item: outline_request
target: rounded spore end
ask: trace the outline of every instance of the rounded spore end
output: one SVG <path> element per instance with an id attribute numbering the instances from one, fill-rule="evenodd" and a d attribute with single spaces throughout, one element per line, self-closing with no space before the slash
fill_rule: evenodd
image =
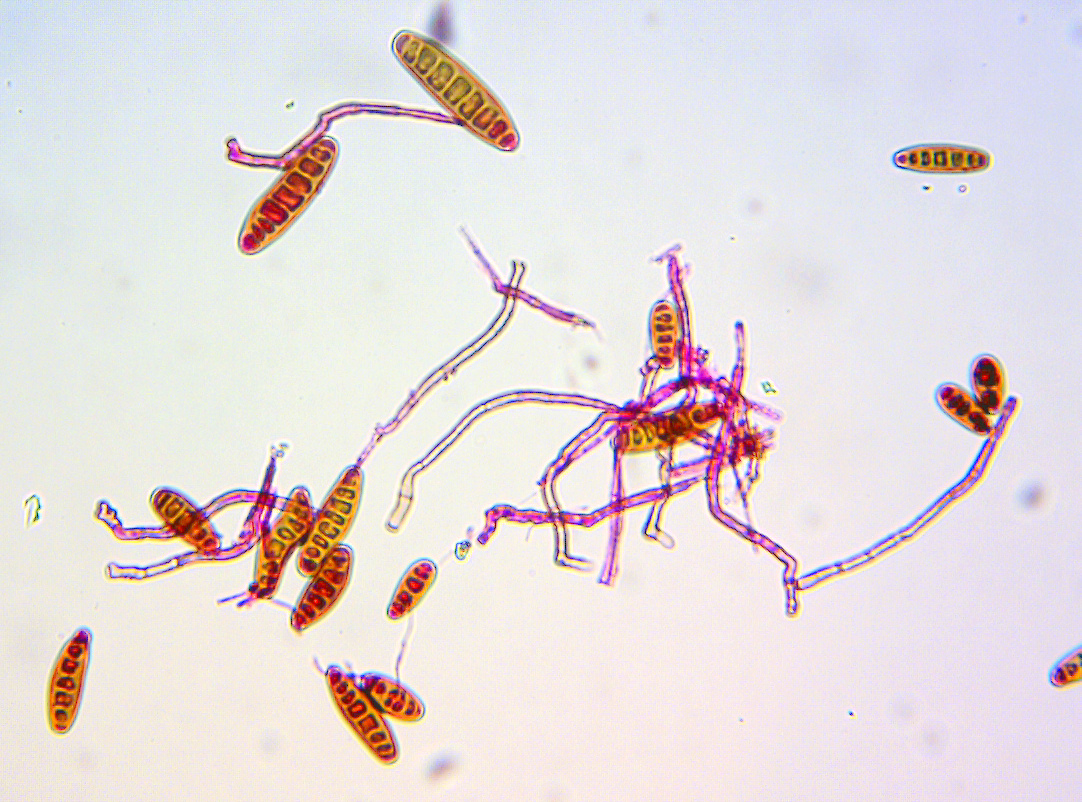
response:
<path id="1" fill-rule="evenodd" d="M 1077 683 L 1082 680 L 1082 649 L 1076 649 L 1059 661 L 1052 669 L 1049 674 L 1049 679 L 1052 685 L 1060 687 Z"/>
<path id="2" fill-rule="evenodd" d="M 392 40 L 392 49 L 395 53 L 400 55 L 413 37 L 413 35 L 408 30 L 402 30 L 395 34 Z"/>

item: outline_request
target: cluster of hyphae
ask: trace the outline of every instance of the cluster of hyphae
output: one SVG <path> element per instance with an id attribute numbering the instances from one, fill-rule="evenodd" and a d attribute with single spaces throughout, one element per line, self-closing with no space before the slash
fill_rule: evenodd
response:
<path id="1" fill-rule="evenodd" d="M 344 469 L 318 509 L 313 506 L 308 489 L 299 485 L 286 496 L 276 494 L 273 481 L 284 449 L 273 447 L 259 490 L 236 489 L 225 492 L 201 507 L 176 488 L 162 487 L 151 492 L 150 505 L 162 523 L 156 527 L 124 527 L 116 511 L 105 499 L 98 503 L 97 517 L 119 540 L 180 539 L 191 549 L 150 565 L 107 564 L 107 574 L 111 579 L 146 580 L 195 563 L 235 560 L 255 549 L 254 577 L 247 590 L 219 601 L 238 600 L 238 607 L 265 600 L 288 607 L 274 598 L 287 563 L 295 552 L 298 572 L 309 580 L 292 608 L 292 627 L 299 633 L 324 618 L 341 599 L 351 577 L 352 551 L 345 541 L 359 511 L 363 488 L 363 467 L 383 439 L 399 429 L 423 400 L 481 352 L 507 328 L 520 301 L 558 321 L 591 328 L 593 324 L 580 315 L 557 308 L 522 288 L 526 265 L 514 261 L 509 282 L 503 282 L 479 246 L 463 228 L 463 236 L 501 300 L 500 309 L 485 329 L 412 387 L 390 420 L 376 427 L 357 459 Z M 418 699 L 395 679 L 370 672 L 355 678 L 333 666 L 326 673 L 331 690 L 344 715 L 379 759 L 390 763 L 398 753 L 392 735 L 378 714 L 414 720 L 424 711 Z M 397 620 L 410 615 L 436 579 L 437 563 L 424 557 L 413 562 L 401 576 L 386 608 L 388 619 Z M 227 545 L 210 519 L 233 505 L 251 505 L 235 541 Z M 467 540 L 456 544 L 453 555 L 464 560 L 471 544 Z M 412 701 L 403 708 L 397 695 Z"/>
<path id="2" fill-rule="evenodd" d="M 492 397 L 470 408 L 434 446 L 405 472 L 386 527 L 400 529 L 413 503 L 416 478 L 450 449 L 476 421 L 494 411 L 516 404 L 564 405 L 596 411 L 593 422 L 569 440 L 548 465 L 540 483 L 543 510 L 500 505 L 488 509 L 479 532 L 455 544 L 454 556 L 464 559 L 472 543 L 487 544 L 500 522 L 553 526 L 556 564 L 584 570 L 590 561 L 571 553 L 569 529 L 609 521 L 608 551 L 598 581 L 611 585 L 617 576 L 624 515 L 633 508 L 649 506 L 642 533 L 669 549 L 676 541 L 661 526 L 668 501 L 701 485 L 705 489 L 708 509 L 718 522 L 780 562 L 788 614 L 799 611 L 798 594 L 834 577 L 864 567 L 913 538 L 980 482 L 1006 432 L 1018 400 L 1007 396 L 1004 368 L 990 354 L 977 357 L 972 368 L 972 393 L 955 385 L 941 385 L 935 396 L 946 413 L 985 440 L 967 473 L 906 525 L 850 557 L 801 575 L 790 551 L 752 526 L 749 497 L 760 476 L 760 464 L 774 444 L 774 429 L 757 424 L 755 417 L 780 422 L 782 413 L 744 395 L 747 353 L 744 325 L 735 323 L 736 357 L 728 376 L 712 372 L 706 350 L 695 345 L 690 304 L 685 285 L 687 271 L 676 245 L 656 258 L 666 267 L 670 292 L 651 307 L 648 326 L 651 353 L 643 366 L 638 397 L 622 406 L 583 394 L 534 389 L 515 390 Z M 287 498 L 276 495 L 271 486 L 279 451 L 273 452 L 260 491 L 233 490 L 198 508 L 174 489 L 158 489 L 150 501 L 165 526 L 154 529 L 124 529 L 111 506 L 101 501 L 98 517 L 121 539 L 182 537 L 194 550 L 151 566 L 108 566 L 111 578 L 146 579 L 201 560 L 232 560 L 258 545 L 255 578 L 239 603 L 272 598 L 287 558 L 297 550 L 299 571 L 311 578 L 292 613 L 298 631 L 326 614 L 340 597 L 349 577 L 350 551 L 342 542 L 359 508 L 363 465 L 383 438 L 397 430 L 425 396 L 501 335 L 520 300 L 558 320 L 591 327 L 582 316 L 555 308 L 520 288 L 525 266 L 513 262 L 511 280 L 503 284 L 477 244 L 463 232 L 503 303 L 487 329 L 421 380 L 387 423 L 376 427 L 360 456 L 342 474 L 318 511 L 312 508 L 306 489 L 297 487 Z M 590 451 L 606 443 L 613 451 L 613 476 L 608 503 L 590 512 L 570 512 L 559 506 L 555 481 Z M 328 679 L 348 721 L 375 734 L 366 743 L 381 759 L 397 749 L 376 747 L 387 742 L 380 726 L 359 724 L 381 706 L 363 698 L 362 684 L 328 670 Z M 435 581 L 437 564 L 422 558 L 406 569 L 391 597 L 386 613 L 393 621 L 409 614 Z M 644 490 L 624 491 L 622 460 L 637 454 L 655 454 L 660 483 Z M 236 543 L 224 547 L 209 518 L 235 502 L 253 505 Z M 725 476 L 730 476 L 742 515 L 728 510 Z M 273 509 L 283 510 L 273 523 L 267 522 Z"/>
<path id="3" fill-rule="evenodd" d="M 569 526 L 591 527 L 607 519 L 610 530 L 608 548 L 598 582 L 611 585 L 617 575 L 624 513 L 635 507 L 650 506 L 641 534 L 669 549 L 675 542 L 662 528 L 663 513 L 671 498 L 704 486 L 709 512 L 721 524 L 780 562 L 788 615 L 799 613 L 799 593 L 837 576 L 868 565 L 913 538 L 979 483 L 1005 434 L 1018 400 L 1007 396 L 1004 368 L 989 354 L 978 356 L 972 367 L 973 396 L 957 385 L 942 385 L 935 395 L 945 413 L 986 439 L 968 472 L 907 524 L 847 558 L 800 575 L 797 560 L 784 546 L 753 527 L 748 498 L 760 475 L 760 463 L 774 443 L 774 430 L 757 425 L 752 416 L 779 422 L 782 413 L 743 394 L 746 371 L 746 336 L 742 322 L 735 323 L 736 359 L 728 377 L 712 372 L 706 351 L 695 344 L 689 298 L 685 286 L 686 269 L 679 259 L 679 246 L 671 247 L 655 259 L 666 266 L 670 292 L 651 309 L 648 328 L 653 351 L 641 369 L 643 378 L 638 396 L 623 406 L 587 396 L 536 390 L 518 390 L 489 398 L 470 409 L 430 451 L 407 470 L 401 482 L 398 501 L 386 524 L 393 532 L 401 526 L 413 504 L 417 477 L 439 459 L 478 419 L 509 405 L 525 403 L 570 405 L 598 411 L 592 423 L 569 440 L 548 465 L 539 484 L 544 510 L 498 505 L 490 508 L 473 540 L 485 545 L 501 522 L 553 526 L 557 564 L 586 570 L 590 562 L 571 553 Z M 555 484 L 568 468 L 590 451 L 606 443 L 612 448 L 614 465 L 609 503 L 589 512 L 568 512 L 559 505 Z M 643 453 L 654 453 L 659 463 L 657 486 L 625 493 L 622 469 L 624 457 Z M 727 510 L 722 479 L 730 474 L 744 520 Z M 658 382 L 669 370 L 676 374 L 665 383 Z"/>
<path id="4" fill-rule="evenodd" d="M 386 528 L 397 532 L 414 502 L 415 482 L 484 415 L 517 404 L 559 405 L 596 412 L 595 420 L 567 441 L 547 466 L 539 483 L 543 510 L 502 504 L 487 509 L 481 529 L 454 544 L 454 557 L 464 560 L 473 542 L 485 545 L 501 522 L 553 526 L 556 564 L 586 570 L 591 562 L 571 552 L 569 528 L 609 522 L 608 548 L 598 581 L 610 586 L 617 576 L 625 512 L 649 506 L 642 535 L 670 549 L 676 544 L 661 524 L 669 500 L 702 485 L 709 510 L 716 521 L 780 562 L 788 615 L 799 613 L 798 594 L 838 575 L 864 567 L 913 538 L 980 482 L 1006 432 L 1018 400 L 1007 396 L 1004 368 L 990 355 L 979 356 L 972 367 L 972 394 L 957 385 L 941 385 L 935 397 L 947 414 L 986 440 L 966 474 L 907 524 L 850 557 L 801 575 L 794 555 L 752 525 L 749 497 L 760 476 L 760 464 L 774 444 L 774 429 L 757 421 L 781 421 L 781 412 L 744 394 L 747 354 L 744 324 L 735 323 L 736 356 L 729 375 L 715 373 L 706 352 L 695 343 L 684 265 L 677 244 L 655 258 L 667 269 L 668 291 L 650 310 L 648 331 L 652 351 L 642 367 L 639 394 L 623 406 L 589 395 L 537 389 L 511 390 L 476 404 L 403 476 Z M 358 458 L 345 468 L 318 510 L 303 486 L 279 497 L 272 486 L 282 449 L 273 449 L 259 490 L 230 490 L 201 507 L 174 488 L 157 488 L 150 497 L 161 527 L 125 528 L 109 503 L 100 501 L 97 517 L 121 540 L 180 538 L 193 549 L 149 566 L 108 564 L 108 577 L 141 581 L 196 562 L 233 560 L 256 548 L 254 578 L 247 590 L 221 601 L 274 600 L 287 561 L 296 551 L 298 571 L 309 580 L 292 608 L 292 626 L 298 633 L 322 619 L 341 599 L 351 575 L 352 552 L 344 541 L 360 507 L 364 465 L 380 442 L 402 425 L 421 401 L 502 333 L 520 301 L 563 323 L 593 327 L 585 317 L 556 308 L 521 288 L 526 266 L 513 261 L 510 280 L 503 283 L 477 244 L 462 232 L 503 303 L 486 330 L 423 378 L 387 423 L 376 426 Z M 243 152 L 234 138 L 227 143 L 229 159 L 247 166 L 278 168 L 282 174 L 253 207 L 237 242 L 244 254 L 257 253 L 281 236 L 320 192 L 337 158 L 340 146 L 325 134 L 333 120 L 358 113 L 399 116 L 461 126 L 502 151 L 515 150 L 520 138 L 508 113 L 483 82 L 436 41 L 405 30 L 391 41 L 396 57 L 450 114 L 385 104 L 345 103 L 324 111 L 310 131 L 282 155 L 264 156 Z M 322 673 L 344 719 L 379 760 L 391 764 L 399 751 L 384 715 L 412 722 L 424 715 L 423 703 L 397 679 L 401 650 L 394 679 L 371 671 L 356 676 L 333 665 Z M 606 444 L 614 452 L 609 502 L 587 513 L 562 509 L 555 490 L 558 478 L 589 452 Z M 54 672 L 49 707 L 54 730 L 62 731 L 76 714 L 90 635 L 82 629 L 67 647 L 69 656 Z M 408 616 L 433 585 L 438 563 L 422 558 L 405 569 L 385 611 L 392 621 Z M 658 483 L 644 490 L 624 491 L 623 459 L 639 454 L 653 454 L 658 461 Z M 252 505 L 235 542 L 225 546 L 210 518 L 234 504 Z M 942 160 L 959 169 L 981 169 L 986 162 L 943 151 Z M 895 159 L 899 166 L 918 169 L 926 158 L 923 151 Z M 731 513 L 725 486 L 729 476 L 740 510 Z M 1073 679 L 1074 663 L 1052 679 Z M 942 159 L 938 152 L 926 156 L 933 167 Z"/>

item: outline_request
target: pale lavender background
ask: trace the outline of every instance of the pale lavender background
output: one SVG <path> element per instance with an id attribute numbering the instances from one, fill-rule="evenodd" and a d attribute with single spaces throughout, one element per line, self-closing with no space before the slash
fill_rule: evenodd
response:
<path id="1" fill-rule="evenodd" d="M 394 31 L 427 23 L 429 3 L 193 3 L 147 5 L 0 2 L 0 278 L 1 525 L 8 567 L 0 591 L 2 796 L 7 798 L 660 800 L 665 799 L 951 800 L 1056 798 L 1082 786 L 1077 737 L 1082 688 L 1052 689 L 1046 674 L 1059 655 L 1082 641 L 1082 532 L 1079 525 L 1079 249 L 1082 11 L 1069 4 L 993 3 L 738 5 L 455 2 L 456 52 L 494 87 L 519 124 L 523 146 L 509 157 L 456 130 L 397 119 L 345 119 L 333 129 L 342 153 L 323 194 L 288 235 L 257 259 L 240 256 L 234 241 L 247 209 L 273 176 L 226 162 L 225 138 L 264 152 L 287 147 L 325 106 L 355 98 L 436 107 L 388 52 Z M 964 382 L 972 356 L 987 350 L 1001 357 L 1022 409 L 986 482 L 922 538 L 863 572 L 807 592 L 799 619 L 786 619 L 777 564 L 710 520 L 701 491 L 674 503 L 667 521 L 678 547 L 669 553 L 638 536 L 642 514 L 631 515 L 616 589 L 552 566 L 550 532 L 509 526 L 464 563 L 448 562 L 421 610 L 402 676 L 429 705 L 423 723 L 395 725 L 403 757 L 390 770 L 377 764 L 339 719 L 311 659 L 390 671 L 404 630 L 382 614 L 399 573 L 417 556 L 441 557 L 495 502 L 537 504 L 535 481 L 549 459 L 592 415 L 568 410 L 509 410 L 480 425 L 419 484 L 416 512 L 398 537 L 382 528 L 399 475 L 473 402 L 511 387 L 575 388 L 621 402 L 636 392 L 648 309 L 666 285 L 650 257 L 678 239 L 686 244 L 697 337 L 727 370 L 736 318 L 750 331 L 750 392 L 769 379 L 787 416 L 753 499 L 757 523 L 812 568 L 855 551 L 911 517 L 965 471 L 980 443 L 936 410 L 931 393 L 941 380 Z M 280 608 L 215 606 L 250 580 L 251 562 L 200 566 L 141 585 L 106 582 L 105 562 L 154 562 L 173 546 L 118 543 L 92 517 L 98 498 L 109 498 L 127 523 L 149 523 L 148 492 L 168 483 L 203 501 L 232 486 L 256 487 L 271 442 L 289 441 L 278 488 L 306 483 L 318 498 L 420 376 L 482 328 L 498 306 L 455 232 L 467 222 L 506 274 L 511 257 L 528 261 L 527 287 L 600 322 L 604 341 L 522 310 L 500 342 L 443 388 L 370 460 L 364 505 L 350 540 L 358 557 L 352 586 L 335 615 L 298 640 Z M 66 738 L 52 736 L 43 717 L 45 678 L 59 645 L 80 625 L 95 633 L 81 717 Z M 928 140 L 978 144 L 994 154 L 994 168 L 972 177 L 927 177 L 892 167 L 894 150 Z M 601 453 L 569 472 L 561 488 L 569 509 L 600 504 L 608 490 L 609 456 Z M 574 531 L 578 550 L 600 560 L 607 533 Z M 36 492 L 44 502 L 42 523 L 26 529 L 22 500 Z M 628 482 L 645 487 L 655 461 L 629 460 Z M 291 571 L 281 597 L 292 600 L 302 583 Z"/>

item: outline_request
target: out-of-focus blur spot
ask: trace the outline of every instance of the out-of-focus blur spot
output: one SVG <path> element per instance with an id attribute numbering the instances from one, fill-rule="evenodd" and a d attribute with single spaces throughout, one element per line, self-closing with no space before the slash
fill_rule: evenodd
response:
<path id="1" fill-rule="evenodd" d="M 444 45 L 453 46 L 455 37 L 455 33 L 452 19 L 451 2 L 441 2 L 436 5 L 428 24 L 426 30 L 429 35 Z"/>
<path id="2" fill-rule="evenodd" d="M 426 777 L 429 782 L 435 784 L 442 784 L 447 782 L 457 771 L 459 762 L 457 756 L 451 752 L 445 752 L 439 754 L 432 759 L 426 772 Z"/>
<path id="3" fill-rule="evenodd" d="M 605 345 L 594 338 L 574 337 L 566 350 L 565 372 L 567 384 L 574 390 L 592 391 L 605 383 L 609 379 L 611 361 L 608 357 Z"/>
<path id="4" fill-rule="evenodd" d="M 260 739 L 260 747 L 265 756 L 270 757 L 276 754 L 279 749 L 279 740 L 277 731 L 267 729 L 262 732 Z"/>
<path id="5" fill-rule="evenodd" d="M 1025 515 L 1046 515 L 1052 511 L 1055 502 L 1053 490 L 1046 480 L 1031 477 L 1022 480 L 1016 487 L 1015 498 L 1018 510 Z"/>

